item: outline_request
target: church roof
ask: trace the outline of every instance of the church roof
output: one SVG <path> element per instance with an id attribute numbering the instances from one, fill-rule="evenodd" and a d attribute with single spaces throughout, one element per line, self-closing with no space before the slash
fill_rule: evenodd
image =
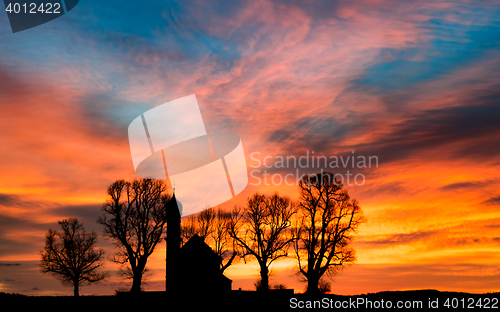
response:
<path id="1" fill-rule="evenodd" d="M 194 234 L 183 246 L 181 249 L 183 254 L 187 256 L 197 255 L 195 256 L 199 257 L 208 258 L 210 257 L 219 260 L 220 257 L 207 245 L 201 237 L 196 234 Z"/>
<path id="2" fill-rule="evenodd" d="M 220 272 L 220 265 L 222 258 L 215 253 L 204 241 L 201 237 L 195 234 L 191 237 L 189 241 L 184 244 L 180 251 L 182 267 L 182 269 L 187 276 L 195 276 L 198 278 L 204 278 L 213 282 L 211 283 L 217 283 L 223 280 L 230 282 L 232 281 Z"/>

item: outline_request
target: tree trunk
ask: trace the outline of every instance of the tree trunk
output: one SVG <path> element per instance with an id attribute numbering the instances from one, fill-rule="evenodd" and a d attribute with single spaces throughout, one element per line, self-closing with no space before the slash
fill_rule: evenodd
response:
<path id="1" fill-rule="evenodd" d="M 134 275 L 133 280 L 131 291 L 133 293 L 137 293 L 141 292 L 141 290 L 142 276 L 138 276 Z"/>
<path id="2" fill-rule="evenodd" d="M 133 293 L 140 293 L 141 291 L 142 277 L 142 273 L 144 272 L 143 268 L 140 268 L 136 266 L 135 269 L 136 270 L 133 270 L 134 275 L 132 278 L 132 289 L 130 289 L 130 292 Z"/>
<path id="3" fill-rule="evenodd" d="M 307 277 L 307 286 L 306 293 L 309 294 L 319 294 L 319 281 L 320 277 L 316 274 L 312 274 Z"/>
<path id="4" fill-rule="evenodd" d="M 78 281 L 73 281 L 74 287 L 74 297 L 79 297 L 79 285 Z"/>
<path id="5" fill-rule="evenodd" d="M 130 262 L 133 275 L 132 279 L 133 279 L 132 287 L 130 291 L 132 293 L 140 293 L 141 289 L 142 279 L 147 259 L 141 258 L 139 258 L 136 263 L 137 264 Z M 131 259 L 128 261 L 132 261 Z"/>
<path id="6" fill-rule="evenodd" d="M 261 266 L 260 274 L 261 276 L 261 287 L 259 290 L 265 291 L 269 290 L 269 277 L 268 275 L 269 271 L 266 265 L 265 264 Z"/>

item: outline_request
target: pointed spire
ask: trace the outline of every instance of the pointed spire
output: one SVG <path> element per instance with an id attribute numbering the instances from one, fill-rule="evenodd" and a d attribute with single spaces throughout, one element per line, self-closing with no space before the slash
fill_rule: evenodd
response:
<path id="1" fill-rule="evenodd" d="M 182 204 L 176 199 L 175 194 L 175 192 L 172 196 L 172 197 L 168 203 L 167 204 L 167 218 L 171 217 L 178 218 L 180 222 L 180 217 L 182 214 Z"/>

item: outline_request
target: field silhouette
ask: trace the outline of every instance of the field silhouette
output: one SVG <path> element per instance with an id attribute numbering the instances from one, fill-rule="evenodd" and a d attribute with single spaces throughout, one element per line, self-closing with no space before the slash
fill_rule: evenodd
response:
<path id="1" fill-rule="evenodd" d="M 113 309 L 141 309 L 160 308 L 177 311 L 184 310 L 191 311 L 195 309 L 205 310 L 210 309 L 228 310 L 235 311 L 241 310 L 246 311 L 253 310 L 270 311 L 295 310 L 299 308 L 326 309 L 396 309 L 461 308 L 498 308 L 500 304 L 498 301 L 499 293 L 477 294 L 458 292 L 442 292 L 435 290 L 390 291 L 351 296 L 329 294 L 319 295 L 293 294 L 293 290 L 273 290 L 266 292 L 233 290 L 217 293 L 201 291 L 181 294 L 170 294 L 163 292 L 122 293 L 112 296 L 29 296 L 17 294 L 0 293 L 0 301 L 5 306 L 10 305 L 20 309 L 38 309 L 44 307 L 54 311 L 65 310 L 77 308 L 82 311 L 88 310 L 97 311 Z"/>

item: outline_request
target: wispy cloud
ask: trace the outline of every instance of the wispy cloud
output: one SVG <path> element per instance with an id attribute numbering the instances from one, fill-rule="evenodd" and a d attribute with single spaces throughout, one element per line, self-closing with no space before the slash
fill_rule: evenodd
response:
<path id="1" fill-rule="evenodd" d="M 483 202 L 482 203 L 486 205 L 500 205 L 500 196 L 496 196 L 498 197 L 492 197 L 487 200 Z"/>

